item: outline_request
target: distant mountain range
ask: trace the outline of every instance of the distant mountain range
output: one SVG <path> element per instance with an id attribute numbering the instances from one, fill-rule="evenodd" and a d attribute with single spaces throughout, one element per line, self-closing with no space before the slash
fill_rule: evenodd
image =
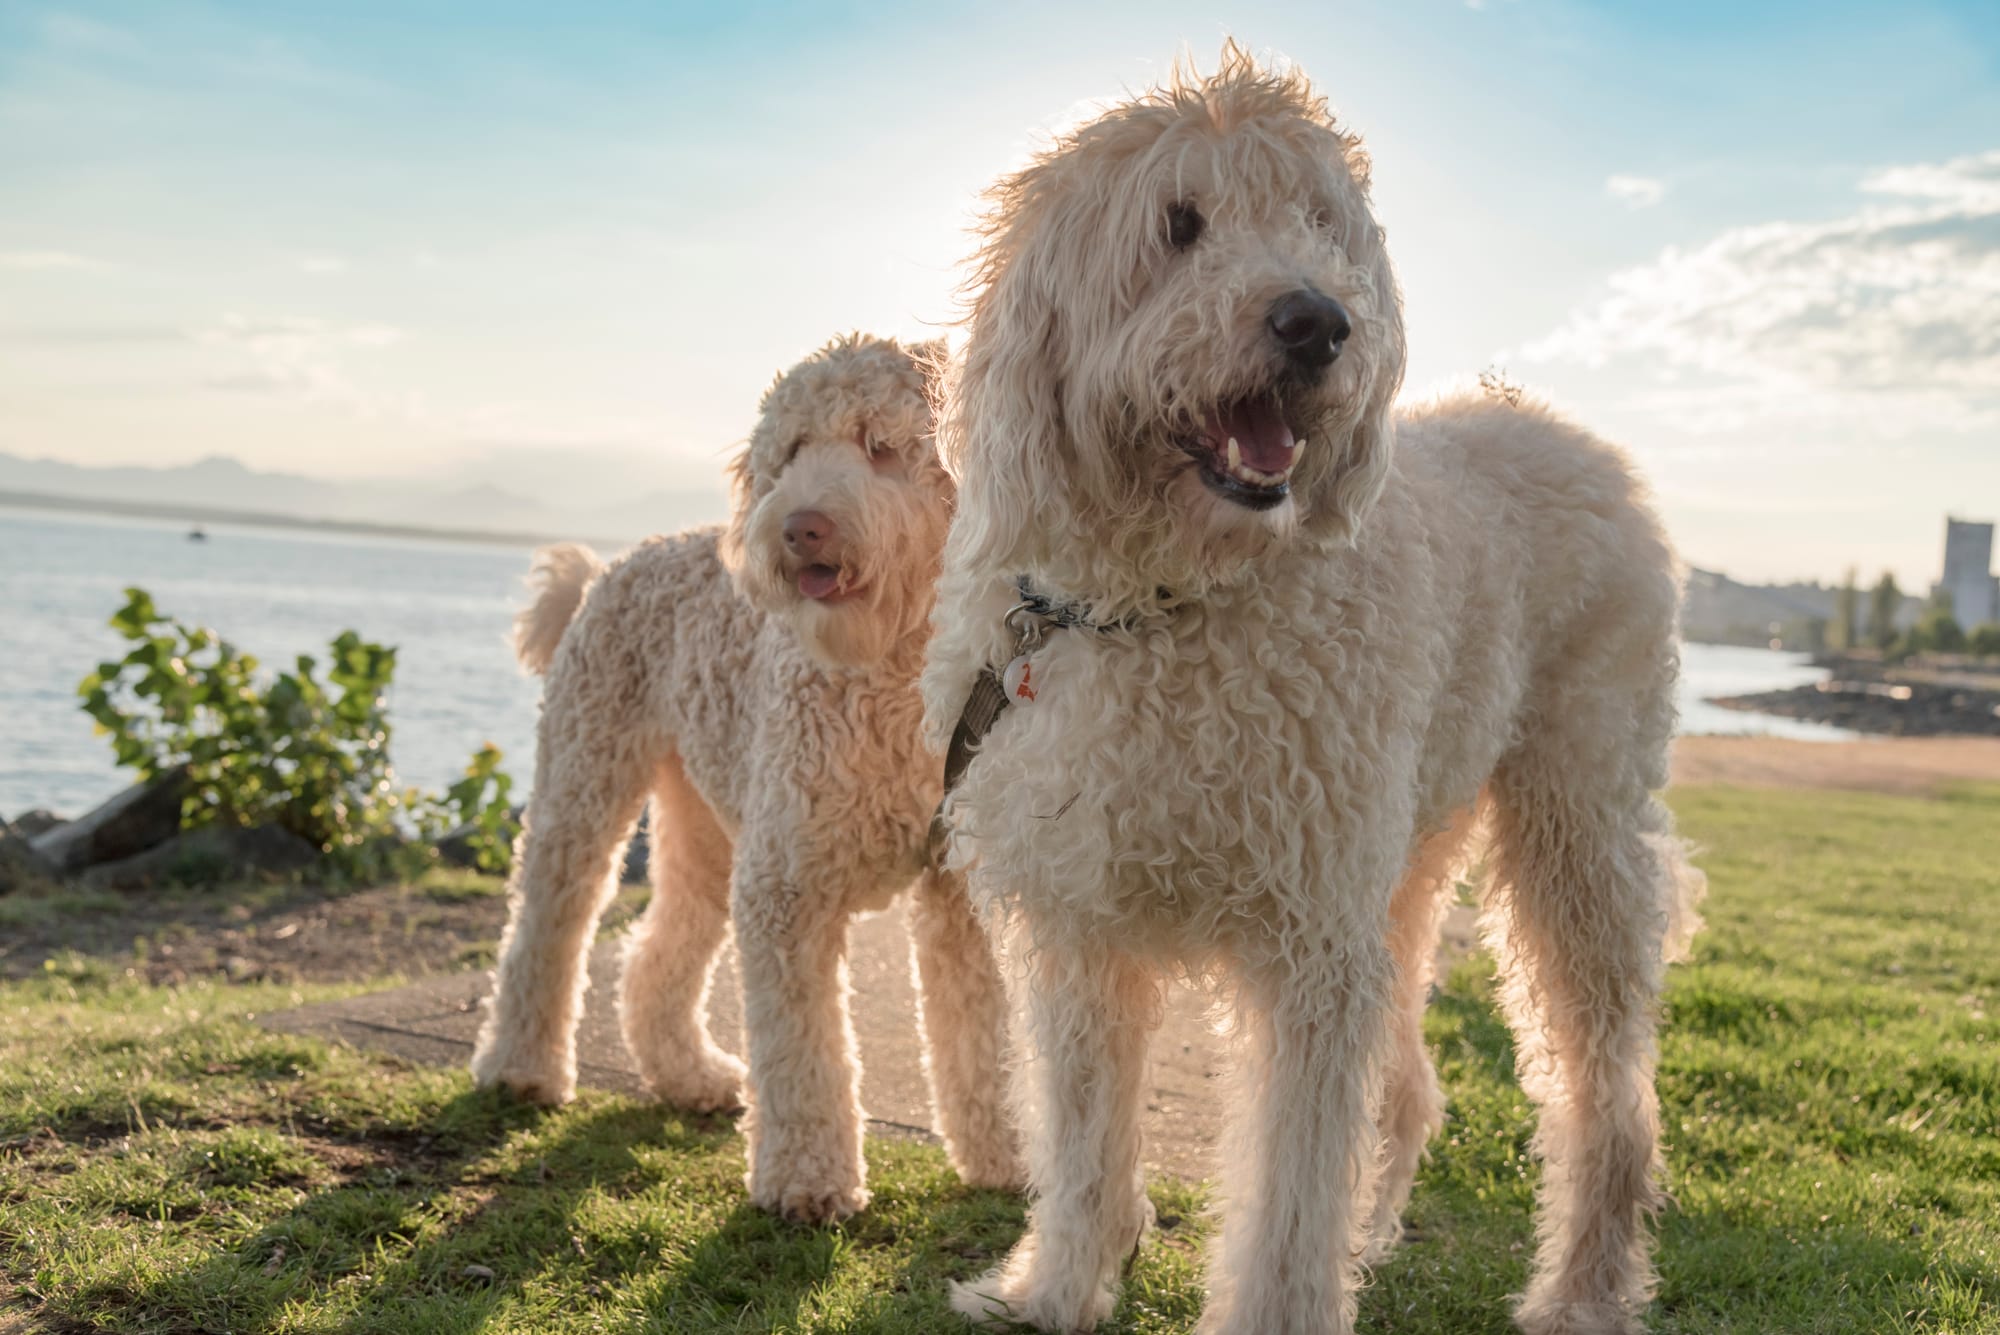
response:
<path id="1" fill-rule="evenodd" d="M 471 480 L 472 468 L 448 482 L 372 479 L 340 482 L 254 469 L 221 455 L 173 467 L 91 467 L 0 452 L 0 502 L 149 513 L 192 522 L 270 519 L 381 530 L 421 531 L 480 538 L 576 539 L 611 545 L 724 518 L 721 492 L 654 489 L 611 504 L 569 504 L 539 500 L 485 478 Z M 1802 622 L 1832 618 L 1836 590 L 1820 584 L 1754 585 L 1739 583 L 1721 572 L 1690 570 L 1682 619 L 1689 639 L 1763 645 L 1782 632 L 1788 639 Z M 514 461 L 514 466 L 479 466 L 483 472 L 511 473 L 525 491 L 546 490 L 555 474 L 569 472 L 568 494 L 614 495 L 629 486 L 629 473 L 603 458 L 584 456 L 569 469 L 562 460 Z M 1898 615 L 1899 625 L 1911 624 L 1922 609 L 1921 599 L 1907 596 Z"/>
<path id="2" fill-rule="evenodd" d="M 172 467 L 91 467 L 0 452 L 0 492 L 15 493 L 17 501 L 45 497 L 152 509 L 198 519 L 207 511 L 216 518 L 261 515 L 299 520 L 439 531 L 625 541 L 723 518 L 720 492 L 677 492 L 659 489 L 607 504 L 562 505 L 540 501 L 486 481 L 419 482 L 388 479 L 334 481 L 253 469 L 232 458 L 218 456 Z M 616 494 L 617 486 L 607 484 L 603 494 Z"/>

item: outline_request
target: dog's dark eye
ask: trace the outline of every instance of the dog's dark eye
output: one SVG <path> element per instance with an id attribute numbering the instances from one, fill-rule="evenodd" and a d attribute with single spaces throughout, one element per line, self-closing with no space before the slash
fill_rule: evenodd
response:
<path id="1" fill-rule="evenodd" d="M 1168 240 L 1175 249 L 1187 249 L 1199 239 L 1205 228 L 1205 219 L 1197 207 L 1191 201 L 1181 200 L 1169 205 L 1166 212 Z"/>

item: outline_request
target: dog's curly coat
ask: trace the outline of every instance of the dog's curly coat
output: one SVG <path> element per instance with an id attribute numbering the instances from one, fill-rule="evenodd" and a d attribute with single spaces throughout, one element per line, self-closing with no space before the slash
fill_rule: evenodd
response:
<path id="1" fill-rule="evenodd" d="M 1626 458 L 1542 406 L 1459 397 L 1398 413 L 1405 350 L 1398 291 L 1368 197 L 1368 159 L 1298 72 L 1264 70 L 1232 45 L 1212 78 L 1184 74 L 1089 123 L 997 187 L 974 282 L 968 341 L 940 435 L 960 488 L 924 686 L 933 745 L 947 737 L 977 674 L 1017 652 L 1005 622 L 1020 574 L 1102 627 L 1052 631 L 1028 659 L 1037 696 L 1003 713 L 952 797 L 953 853 L 981 907 L 1002 910 L 1028 990 L 1031 1230 L 1004 1265 L 954 1296 L 965 1314 L 1084 1331 L 1109 1314 L 1116 1268 L 1145 1224 L 1137 1129 L 1146 1042 L 1169 970 L 1205 978 L 1233 1009 L 1241 1091 L 1202 1331 L 1298 1335 L 1352 1328 L 1357 1262 L 1388 1247 L 1443 1101 L 1420 1032 L 1440 908 L 1483 826 L 1492 836 L 1485 904 L 1526 1090 L 1540 1106 L 1540 1249 L 1516 1320 L 1536 1333 L 1636 1331 L 1652 1282 L 1646 1214 L 1656 1206 L 1655 1004 L 1665 957 L 1686 943 L 1699 887 L 1652 792 L 1665 783 L 1677 664 L 1675 563 Z"/>
<path id="2" fill-rule="evenodd" d="M 928 371 L 940 349 L 857 336 L 838 340 L 781 376 L 765 396 L 749 446 L 735 465 L 736 497 L 730 527 L 650 540 L 606 569 L 585 549 L 565 545 L 538 554 L 542 595 L 517 621 L 517 648 L 526 667 L 547 673 L 533 793 L 519 844 L 495 988 L 472 1065 L 478 1079 L 548 1103 L 572 1095 L 584 958 L 634 820 L 651 797 L 653 897 L 626 948 L 620 1006 L 624 1038 L 649 1088 L 665 1101 L 695 1110 L 735 1107 L 744 1097 L 744 1064 L 712 1043 L 703 1016 L 711 969 L 734 920 L 748 1045 L 750 1193 L 755 1203 L 801 1220 L 835 1220 L 866 1205 L 858 1081 L 844 963 L 849 919 L 916 881 L 913 937 L 934 1102 L 953 1162 L 967 1182 L 1007 1186 L 1021 1177 L 1001 1090 L 1006 1008 L 999 973 L 957 878 L 930 870 L 924 853 L 941 779 L 922 747 L 916 681 L 952 489 L 935 455 Z"/>

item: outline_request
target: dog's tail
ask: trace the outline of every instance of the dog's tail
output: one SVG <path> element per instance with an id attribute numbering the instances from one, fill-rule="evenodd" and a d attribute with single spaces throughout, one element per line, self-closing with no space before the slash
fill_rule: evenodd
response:
<path id="1" fill-rule="evenodd" d="M 1662 832 L 1648 837 L 1663 872 L 1663 906 L 1666 918 L 1664 957 L 1668 963 L 1683 962 L 1690 957 L 1693 939 L 1703 925 L 1698 909 L 1707 894 L 1707 877 L 1693 862 L 1695 847 L 1669 833 Z"/>
<path id="2" fill-rule="evenodd" d="M 513 642 L 518 661 L 527 672 L 540 675 L 547 671 L 564 632 L 582 602 L 587 587 L 605 567 L 603 562 L 588 546 L 566 543 L 542 547 L 535 552 L 528 584 L 536 591 L 533 601 L 515 616 Z"/>

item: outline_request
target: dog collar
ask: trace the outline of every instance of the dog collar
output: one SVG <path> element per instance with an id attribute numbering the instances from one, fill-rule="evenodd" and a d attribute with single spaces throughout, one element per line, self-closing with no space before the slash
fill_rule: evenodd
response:
<path id="1" fill-rule="evenodd" d="M 1090 629 L 1102 633 L 1132 629 L 1138 622 L 1134 613 L 1112 621 L 1096 621 L 1087 616 L 1084 604 L 1059 600 L 1036 590 L 1025 573 L 1014 580 L 1019 600 L 1005 615 L 1005 624 L 1014 637 L 1010 662 L 999 669 L 989 664 L 978 675 L 948 746 L 944 769 L 944 793 L 931 825 L 929 844 L 933 863 L 940 860 L 945 834 L 943 806 L 968 766 L 975 751 L 1016 695 L 1031 701 L 1035 696 L 1024 669 L 1010 692 L 1011 669 L 1042 644 L 1049 629 Z M 1171 599 L 1171 592 L 1163 588 L 1157 592 L 1163 602 Z"/>
<path id="2" fill-rule="evenodd" d="M 1026 574 L 1016 577 L 1015 586 L 1020 600 L 1007 614 L 1008 623 L 1024 641 L 1027 637 L 1015 623 L 1017 618 L 1030 618 L 1042 627 L 1087 628 L 1103 632 L 1133 628 L 1138 620 L 1134 613 L 1110 622 L 1094 621 L 1086 613 L 1085 604 L 1063 601 L 1037 591 Z M 1170 592 L 1162 588 L 1157 594 L 1163 601 L 1171 597 Z"/>

